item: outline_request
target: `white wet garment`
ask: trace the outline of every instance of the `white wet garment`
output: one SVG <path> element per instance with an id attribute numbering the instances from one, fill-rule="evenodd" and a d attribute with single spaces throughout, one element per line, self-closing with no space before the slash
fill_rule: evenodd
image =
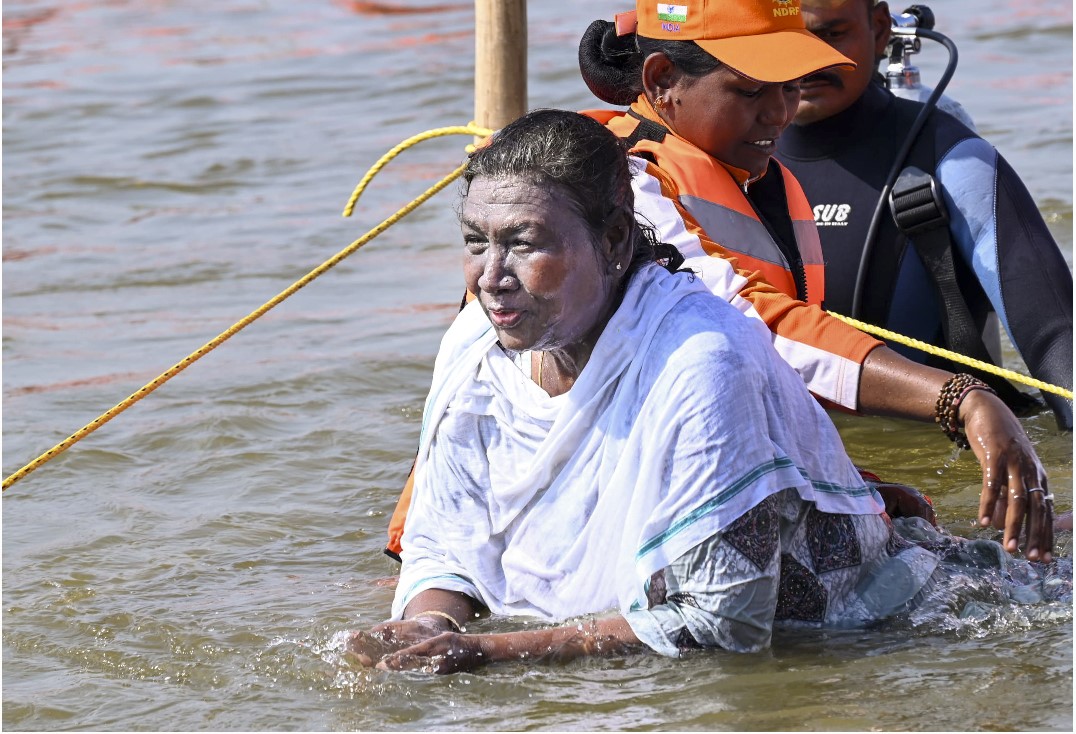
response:
<path id="1" fill-rule="evenodd" d="M 495 614 L 526 615 L 552 621 L 595 612 L 647 607 L 647 584 L 652 574 L 720 531 L 768 496 L 790 487 L 824 512 L 867 515 L 883 512 L 882 500 L 864 483 L 846 455 L 835 428 L 792 369 L 775 354 L 764 325 L 709 292 L 700 279 L 650 265 L 633 276 L 622 303 L 606 327 L 571 391 L 553 399 L 523 374 L 497 342 L 494 330 L 476 301 L 463 310 L 442 340 L 425 409 L 412 503 L 403 540 L 403 565 L 392 614 L 398 620 L 410 599 L 427 588 L 455 590 L 476 598 Z"/>

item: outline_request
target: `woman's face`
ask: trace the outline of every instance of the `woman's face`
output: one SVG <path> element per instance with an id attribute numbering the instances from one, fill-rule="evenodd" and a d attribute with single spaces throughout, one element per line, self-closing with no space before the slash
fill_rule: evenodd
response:
<path id="1" fill-rule="evenodd" d="M 569 197 L 557 186 L 540 186 L 515 178 L 479 178 L 472 180 L 460 214 L 465 245 L 464 268 L 467 287 L 476 296 L 495 329 L 502 346 L 514 350 L 578 350 L 588 355 L 615 307 L 615 290 L 620 275 L 627 267 L 627 255 L 621 255 L 621 271 L 616 271 L 617 255 L 624 251 L 613 242 L 617 235 L 605 236 L 596 241 Z"/>
<path id="2" fill-rule="evenodd" d="M 675 133 L 724 163 L 747 171 L 754 177 L 764 173 L 771 157 L 775 152 L 780 134 L 791 122 L 796 112 L 800 96 L 798 80 L 781 84 L 755 82 L 736 73 L 725 65 L 703 76 L 693 77 L 681 74 L 676 76 L 667 93 L 669 103 L 662 110 L 663 117 Z"/>

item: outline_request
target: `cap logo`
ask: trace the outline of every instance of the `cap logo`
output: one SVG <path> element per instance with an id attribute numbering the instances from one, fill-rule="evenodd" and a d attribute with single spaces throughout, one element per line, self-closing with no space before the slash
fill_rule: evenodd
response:
<path id="1" fill-rule="evenodd" d="M 832 0 L 674 0 L 670 3 L 653 0 L 635 0 L 635 21 L 629 24 L 623 14 L 617 16 L 617 34 L 634 32 L 639 38 L 675 41 L 685 39 L 693 41 L 705 52 L 745 77 L 764 83 L 785 83 L 831 67 L 854 66 L 853 62 L 806 29 L 804 19 L 807 2 L 824 3 Z"/>
<path id="2" fill-rule="evenodd" d="M 773 3 L 778 6 L 773 8 L 773 17 L 779 17 L 796 16 L 800 14 L 800 9 L 798 5 L 792 5 L 797 0 L 773 0 Z"/>
<path id="3" fill-rule="evenodd" d="M 657 11 L 658 19 L 662 21 L 682 23 L 686 22 L 688 18 L 688 7 L 685 5 L 663 4 L 657 4 Z"/>

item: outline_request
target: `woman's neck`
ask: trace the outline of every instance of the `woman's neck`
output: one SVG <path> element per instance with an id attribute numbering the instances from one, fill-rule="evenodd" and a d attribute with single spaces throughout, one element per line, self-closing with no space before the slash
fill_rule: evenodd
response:
<path id="1" fill-rule="evenodd" d="M 564 394 L 571 389 L 582 370 L 583 365 L 578 364 L 563 351 L 541 351 L 534 353 L 536 365 L 534 372 L 535 382 L 552 397 Z"/>
<path id="2" fill-rule="evenodd" d="M 532 376 L 537 384 L 553 397 L 566 393 L 570 390 L 589 361 L 596 345 L 609 320 L 619 307 L 623 297 L 623 288 L 619 288 L 604 314 L 587 335 L 572 344 L 561 347 L 554 347 L 544 350 L 536 350 L 532 372 Z"/>

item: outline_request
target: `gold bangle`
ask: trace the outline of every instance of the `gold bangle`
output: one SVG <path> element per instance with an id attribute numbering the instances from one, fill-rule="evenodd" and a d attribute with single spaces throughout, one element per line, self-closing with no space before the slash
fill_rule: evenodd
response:
<path id="1" fill-rule="evenodd" d="M 437 610 L 426 610 L 413 615 L 410 619 L 416 619 L 423 616 L 433 616 L 445 619 L 450 623 L 456 632 L 462 632 L 463 628 L 455 618 L 445 612 Z"/>

